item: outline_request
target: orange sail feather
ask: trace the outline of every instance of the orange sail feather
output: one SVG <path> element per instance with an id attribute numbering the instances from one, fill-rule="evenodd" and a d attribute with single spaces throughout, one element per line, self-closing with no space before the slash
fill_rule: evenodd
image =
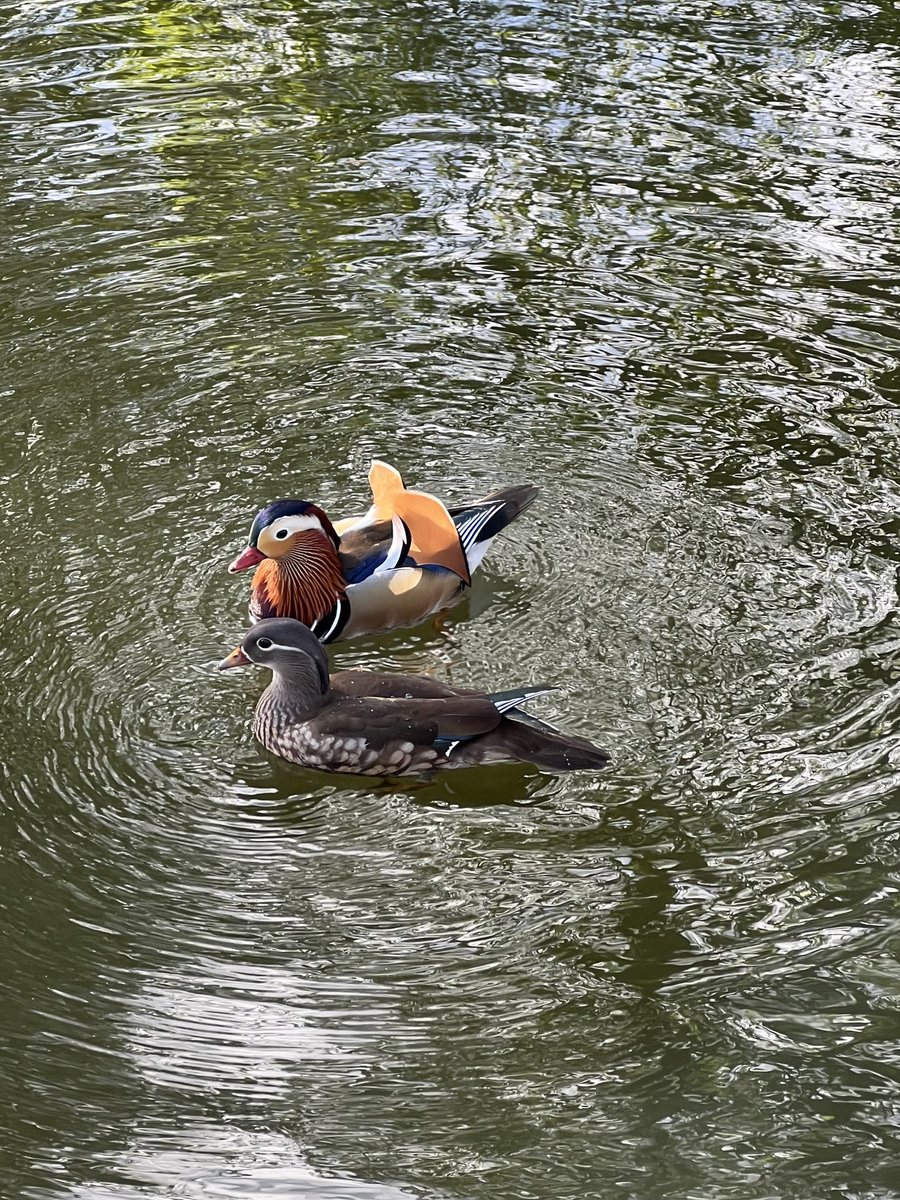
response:
<path id="1" fill-rule="evenodd" d="M 406 488 L 398 470 L 377 459 L 372 462 L 369 478 L 373 499 L 372 516 L 379 520 L 390 520 L 395 514 L 403 520 L 411 534 L 411 552 L 419 566 L 436 565 L 449 569 L 458 575 L 466 585 L 471 584 L 471 574 L 458 531 L 446 507 L 437 497 L 421 491 Z"/>

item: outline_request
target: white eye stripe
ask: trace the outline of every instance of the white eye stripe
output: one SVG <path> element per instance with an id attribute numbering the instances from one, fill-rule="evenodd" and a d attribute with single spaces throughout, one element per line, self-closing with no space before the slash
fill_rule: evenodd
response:
<path id="1" fill-rule="evenodd" d="M 308 655 L 308 651 L 300 647 L 276 643 L 271 641 L 270 639 L 263 639 L 269 642 L 269 645 L 261 648 L 268 652 L 274 650 L 286 650 L 302 653 Z"/>
<path id="2" fill-rule="evenodd" d="M 274 536 L 278 537 L 283 533 L 294 533 L 314 530 L 320 532 L 324 532 L 320 520 L 314 516 L 306 515 L 298 515 L 281 518 L 268 528 Z"/>

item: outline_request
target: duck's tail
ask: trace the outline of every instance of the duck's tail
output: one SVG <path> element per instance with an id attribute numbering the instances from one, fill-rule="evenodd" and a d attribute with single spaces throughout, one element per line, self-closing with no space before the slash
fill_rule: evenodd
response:
<path id="1" fill-rule="evenodd" d="M 583 738 L 559 732 L 534 719 L 520 720 L 518 712 L 505 715 L 498 732 L 502 738 L 504 746 L 515 758 L 529 762 L 537 766 L 558 770 L 597 769 L 607 766 L 612 756 L 608 751 Z"/>
<path id="2" fill-rule="evenodd" d="M 529 507 L 538 494 L 538 487 L 531 485 L 519 485 L 501 489 L 475 502 L 449 510 L 457 529 L 471 572 L 475 570 L 489 549 L 494 537 Z"/>
<path id="3" fill-rule="evenodd" d="M 534 719 L 520 720 L 521 713 L 505 715 L 497 727 L 488 733 L 470 740 L 454 743 L 449 752 L 457 765 L 464 765 L 527 762 L 539 767 L 554 770 L 596 770 L 607 766 L 612 758 L 609 752 L 586 739 L 561 733 Z"/>
<path id="4" fill-rule="evenodd" d="M 609 764 L 611 757 L 608 751 L 583 738 L 562 733 L 553 726 L 531 715 L 518 706 L 557 689 L 552 686 L 519 688 L 486 696 L 502 716 L 496 728 L 486 733 L 454 741 L 446 753 L 459 765 L 484 764 L 523 761 L 545 768 L 558 770 L 599 769 Z"/>

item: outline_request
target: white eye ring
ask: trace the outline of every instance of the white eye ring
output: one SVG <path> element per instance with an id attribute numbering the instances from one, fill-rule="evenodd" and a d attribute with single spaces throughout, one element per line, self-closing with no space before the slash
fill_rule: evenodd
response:
<path id="1" fill-rule="evenodd" d="M 275 538 L 282 540 L 288 536 L 288 530 L 284 528 L 278 530 L 275 534 Z"/>
<path id="2" fill-rule="evenodd" d="M 272 641 L 264 636 L 256 640 L 257 647 L 262 650 L 267 651 L 271 649 L 273 645 Z"/>

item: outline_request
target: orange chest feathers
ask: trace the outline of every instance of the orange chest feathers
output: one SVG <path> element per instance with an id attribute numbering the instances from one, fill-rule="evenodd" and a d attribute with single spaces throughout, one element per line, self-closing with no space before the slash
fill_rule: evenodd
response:
<path id="1" fill-rule="evenodd" d="M 345 594 L 346 582 L 338 563 L 331 563 L 326 556 L 314 553 L 294 554 L 278 559 L 267 558 L 258 566 L 253 579 L 254 606 L 263 616 L 291 617 L 309 625 L 330 613 L 338 600 Z"/>

